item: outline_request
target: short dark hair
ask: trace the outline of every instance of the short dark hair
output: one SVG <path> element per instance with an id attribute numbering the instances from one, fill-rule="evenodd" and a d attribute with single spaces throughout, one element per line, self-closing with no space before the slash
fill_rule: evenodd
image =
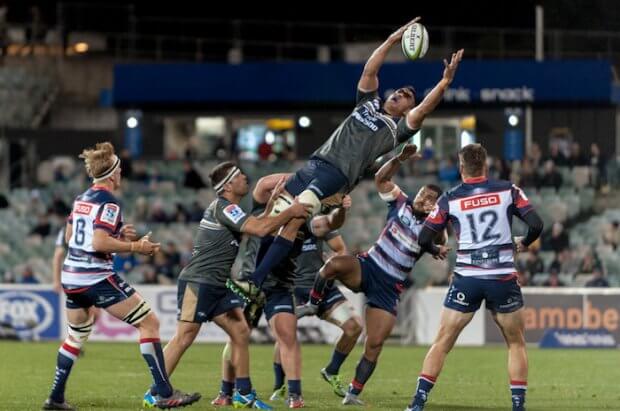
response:
<path id="1" fill-rule="evenodd" d="M 214 187 L 224 179 L 232 167 L 236 167 L 236 164 L 230 161 L 226 161 L 217 165 L 210 171 L 209 176 L 210 182 L 212 187 Z"/>
<path id="2" fill-rule="evenodd" d="M 437 194 L 437 198 L 439 198 L 443 193 L 442 189 L 437 185 L 433 184 L 427 184 L 425 187 L 430 190 L 436 193 Z"/>
<path id="3" fill-rule="evenodd" d="M 487 151 L 481 144 L 468 144 L 459 151 L 459 158 L 463 166 L 464 173 L 469 176 L 474 177 L 483 175 L 487 157 Z"/>

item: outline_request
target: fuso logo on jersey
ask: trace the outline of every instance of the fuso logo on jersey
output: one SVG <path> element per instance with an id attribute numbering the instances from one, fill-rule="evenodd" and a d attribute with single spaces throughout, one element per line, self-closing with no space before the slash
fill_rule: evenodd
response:
<path id="1" fill-rule="evenodd" d="M 223 210 L 226 217 L 227 217 L 235 224 L 239 222 L 245 215 L 244 211 L 237 205 L 235 204 L 231 204 L 226 207 Z"/>
<path id="2" fill-rule="evenodd" d="M 500 203 L 500 196 L 497 194 L 490 194 L 492 195 L 481 196 L 469 198 L 461 200 L 461 210 L 467 210 L 496 205 Z"/>
<path id="3" fill-rule="evenodd" d="M 118 205 L 110 203 L 104 205 L 104 207 L 101 214 L 100 221 L 110 225 L 116 225 L 120 209 Z"/>
<path id="4" fill-rule="evenodd" d="M 89 215 L 92 209 L 92 204 L 78 202 L 78 203 L 75 204 L 74 212 L 78 214 Z"/>

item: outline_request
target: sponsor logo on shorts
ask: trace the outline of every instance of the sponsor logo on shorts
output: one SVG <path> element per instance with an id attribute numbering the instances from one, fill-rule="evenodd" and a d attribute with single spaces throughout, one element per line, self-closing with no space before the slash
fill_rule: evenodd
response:
<path id="1" fill-rule="evenodd" d="M 452 301 L 457 304 L 465 306 L 469 306 L 470 305 L 469 303 L 465 301 L 466 296 L 465 295 L 463 292 L 457 292 L 456 299 L 452 298 Z"/>

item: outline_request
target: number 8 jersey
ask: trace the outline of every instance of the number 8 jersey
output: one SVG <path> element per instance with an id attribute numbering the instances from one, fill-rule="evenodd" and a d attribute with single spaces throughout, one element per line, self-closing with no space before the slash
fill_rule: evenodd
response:
<path id="1" fill-rule="evenodd" d="M 448 222 L 452 224 L 458 243 L 457 257 L 454 272 L 463 276 L 496 278 L 515 273 L 513 240 L 512 235 L 512 216 L 522 218 L 533 209 L 522 190 L 508 181 L 498 180 L 489 180 L 484 177 L 464 179 L 463 183 L 442 195 L 433 211 L 426 219 L 425 226 L 438 232 L 444 229 Z"/>
<path id="2" fill-rule="evenodd" d="M 72 211 L 67 222 L 72 225 L 72 234 L 68 244 L 68 251 L 63 264 L 61 281 L 64 287 L 87 286 L 95 284 L 114 274 L 113 267 L 112 254 L 97 252 L 93 247 L 93 237 L 95 229 L 101 229 L 107 232 L 112 236 L 117 237 L 122 226 L 122 214 L 117 199 L 106 189 L 100 186 L 93 186 L 75 199 Z"/>

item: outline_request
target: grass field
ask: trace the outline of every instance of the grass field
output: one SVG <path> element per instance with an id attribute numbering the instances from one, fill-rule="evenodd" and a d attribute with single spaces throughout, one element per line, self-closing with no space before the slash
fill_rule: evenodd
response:
<path id="1" fill-rule="evenodd" d="M 530 372 L 527 411 L 546 410 L 620 410 L 620 352 L 616 350 L 545 350 L 531 349 L 530 354 Z M 137 344 L 88 343 L 86 355 L 77 361 L 68 384 L 67 399 L 81 410 L 140 410 L 141 397 L 150 380 Z M 505 367 L 506 352 L 502 347 L 487 348 L 458 348 L 452 353 L 426 408 L 431 410 L 511 410 Z M 58 343 L 16 343 L 0 342 L 0 410 L 37 410 L 46 398 L 53 375 Z M 364 410 L 403 410 L 409 401 L 426 347 L 387 346 L 384 350 L 378 366 L 362 396 L 367 404 Z M 211 410 L 210 400 L 217 393 L 220 379 L 219 375 L 220 345 L 199 344 L 189 350 L 173 377 L 173 383 L 180 388 L 201 392 L 204 398 L 190 409 Z M 345 409 L 318 374 L 331 352 L 331 346 L 303 346 L 303 390 L 307 408 L 328 410 Z M 270 394 L 273 380 L 270 345 L 252 346 L 252 380 L 260 395 L 265 399 Z M 342 371 L 347 380 L 351 377 L 360 354 L 358 347 L 345 364 Z M 276 404 L 276 409 L 284 409 L 284 404 Z"/>

